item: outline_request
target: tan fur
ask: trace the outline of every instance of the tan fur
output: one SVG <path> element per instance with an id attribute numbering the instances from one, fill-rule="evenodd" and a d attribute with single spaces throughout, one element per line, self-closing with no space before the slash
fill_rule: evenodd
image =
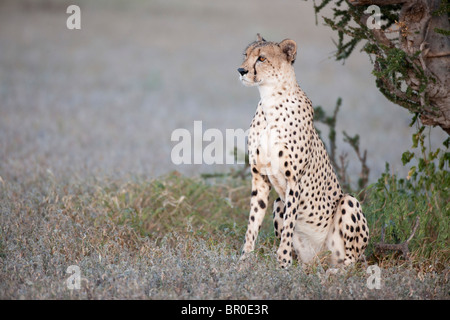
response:
<path id="1" fill-rule="evenodd" d="M 297 83 L 293 66 L 297 52 L 297 45 L 293 40 L 287 39 L 279 43 L 266 41 L 258 34 L 257 39 L 245 49 L 245 59 L 239 70 L 240 78 L 245 86 L 258 86 L 261 98 L 251 125 L 248 140 L 249 157 L 252 173 L 252 191 L 250 215 L 243 250 L 243 257 L 254 249 L 256 239 L 268 205 L 268 198 L 271 187 L 275 188 L 279 196 L 274 205 L 273 215 L 275 232 L 280 241 L 277 257 L 281 267 L 288 267 L 292 262 L 292 248 L 302 262 L 309 262 L 321 252 L 325 250 L 331 250 L 331 264 L 346 265 L 358 260 L 368 243 L 369 231 L 360 204 L 352 196 L 343 194 L 332 167 L 328 154 L 313 125 L 314 110 L 311 103 Z"/>

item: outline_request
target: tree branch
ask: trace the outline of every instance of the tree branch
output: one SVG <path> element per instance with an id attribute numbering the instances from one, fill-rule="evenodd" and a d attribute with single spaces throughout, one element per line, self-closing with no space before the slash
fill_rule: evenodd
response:
<path id="1" fill-rule="evenodd" d="M 385 231 L 383 225 L 381 232 L 381 241 L 378 243 L 374 244 L 375 249 L 379 251 L 393 250 L 394 251 L 401 251 L 404 258 L 407 259 L 409 258 L 409 249 L 408 245 L 410 241 L 411 241 L 417 230 L 419 225 L 420 220 L 419 215 L 416 219 L 416 221 L 412 231 L 410 235 L 406 241 L 402 243 L 398 244 L 390 244 L 384 243 Z"/>

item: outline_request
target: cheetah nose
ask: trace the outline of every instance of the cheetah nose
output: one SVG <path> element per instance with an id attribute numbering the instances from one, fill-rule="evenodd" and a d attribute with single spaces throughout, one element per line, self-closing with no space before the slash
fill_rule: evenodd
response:
<path id="1" fill-rule="evenodd" d="M 239 75 L 243 76 L 248 73 L 248 70 L 247 70 L 243 68 L 238 68 L 237 71 L 241 74 Z"/>

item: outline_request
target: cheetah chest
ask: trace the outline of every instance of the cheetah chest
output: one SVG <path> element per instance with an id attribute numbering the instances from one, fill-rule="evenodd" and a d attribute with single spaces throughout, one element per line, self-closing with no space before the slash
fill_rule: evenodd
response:
<path id="1" fill-rule="evenodd" d="M 261 125 L 257 128 L 251 128 L 249 135 L 249 160 L 261 174 L 267 176 L 277 192 L 283 200 L 286 190 L 288 181 L 282 169 L 283 162 L 279 155 L 284 145 L 283 141 L 280 135 L 280 129 L 276 126 L 268 124 L 264 119 L 260 119 L 259 121 Z"/>

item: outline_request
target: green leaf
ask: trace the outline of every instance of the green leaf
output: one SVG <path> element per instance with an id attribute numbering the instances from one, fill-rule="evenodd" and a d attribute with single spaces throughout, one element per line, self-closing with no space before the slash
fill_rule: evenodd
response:
<path id="1" fill-rule="evenodd" d="M 417 134 L 413 134 L 412 137 L 412 139 L 413 143 L 412 148 L 417 148 L 418 144 L 418 136 Z"/>
<path id="2" fill-rule="evenodd" d="M 450 137 L 448 137 L 443 143 L 444 146 L 448 149 L 450 145 Z"/>
<path id="3" fill-rule="evenodd" d="M 416 167 L 414 166 L 412 167 L 411 168 L 408 173 L 407 180 L 410 180 L 413 175 L 414 175 L 416 171 Z"/>
<path id="4" fill-rule="evenodd" d="M 424 159 L 422 158 L 420 158 L 419 161 L 418 165 L 419 171 L 424 171 L 422 170 L 426 167 L 426 163 Z"/>
<path id="5" fill-rule="evenodd" d="M 402 160 L 401 158 L 403 165 L 405 165 L 410 162 L 413 157 L 414 157 L 414 153 L 410 152 L 411 151 L 407 151 L 402 154 Z"/>

